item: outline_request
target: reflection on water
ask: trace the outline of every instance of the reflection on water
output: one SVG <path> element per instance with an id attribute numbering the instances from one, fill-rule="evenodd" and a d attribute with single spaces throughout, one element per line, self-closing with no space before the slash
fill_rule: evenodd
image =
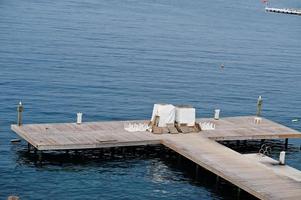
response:
<path id="1" fill-rule="evenodd" d="M 217 199 L 231 199 L 238 198 L 238 191 L 237 187 L 226 181 L 221 178 L 217 179 L 215 175 L 203 168 L 199 169 L 197 175 L 195 169 L 195 164 L 189 160 L 179 155 L 166 147 L 159 145 L 143 147 L 132 147 L 99 149 L 93 150 L 71 151 L 51 151 L 43 153 L 43 158 L 41 163 L 34 152 L 29 152 L 18 145 L 14 147 L 18 154 L 16 162 L 19 165 L 15 168 L 25 166 L 43 173 L 66 173 L 72 176 L 76 174 L 76 176 L 93 173 L 97 177 L 102 179 L 108 176 L 114 179 L 129 179 L 129 172 L 132 178 L 142 180 L 136 180 L 137 182 L 144 181 L 144 184 L 150 184 L 160 186 L 159 189 L 152 189 L 153 195 L 167 198 L 176 195 L 174 191 L 170 191 L 170 186 L 175 190 L 179 190 L 180 195 L 184 192 L 194 193 L 196 189 L 203 194 L 210 194 L 210 198 Z M 243 142 L 232 141 L 228 142 L 226 141 L 221 143 L 242 153 L 257 153 L 262 143 L 261 141 L 251 141 Z M 265 144 L 272 147 L 272 156 L 277 156 L 284 147 L 283 141 L 265 141 Z M 257 199 L 245 192 L 240 192 L 239 197 L 245 199 Z M 301 151 L 290 144 L 288 151 L 292 153 Z M 190 185 L 182 191 L 178 189 L 183 184 Z M 129 180 L 128 184 L 135 184 L 135 181 Z M 102 184 L 99 182 L 93 180 L 97 184 Z"/>

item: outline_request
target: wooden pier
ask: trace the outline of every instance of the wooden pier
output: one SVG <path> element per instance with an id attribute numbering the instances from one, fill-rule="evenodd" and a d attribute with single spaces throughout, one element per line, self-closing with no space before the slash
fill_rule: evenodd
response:
<path id="1" fill-rule="evenodd" d="M 123 146 L 130 146 L 160 144 L 164 145 L 194 162 L 196 166 L 200 166 L 210 171 L 260 199 L 301 199 L 301 183 L 297 180 L 276 171 L 268 168 L 254 159 L 253 160 L 218 143 L 214 140 L 250 140 L 273 139 L 301 138 L 301 133 L 266 119 L 263 119 L 260 124 L 254 123 L 254 116 L 249 116 L 245 117 L 232 117 L 215 120 L 210 118 L 196 120 L 199 122 L 213 122 L 216 126 L 216 130 L 205 130 L 197 133 L 181 134 L 154 134 L 146 131 L 134 132 L 129 132 L 124 129 L 124 125 L 129 121 L 101 122 L 87 122 L 79 125 L 75 123 L 46 124 L 12 125 L 11 129 L 24 139 L 38 151 L 55 150 L 67 150 L 90 149 Z M 134 121 L 137 123 L 147 123 L 147 121 Z"/>
<path id="2" fill-rule="evenodd" d="M 279 13 L 288 14 L 297 15 L 301 15 L 301 9 L 297 9 L 281 8 L 275 8 L 267 7 L 265 8 L 266 12 L 272 12 Z"/>

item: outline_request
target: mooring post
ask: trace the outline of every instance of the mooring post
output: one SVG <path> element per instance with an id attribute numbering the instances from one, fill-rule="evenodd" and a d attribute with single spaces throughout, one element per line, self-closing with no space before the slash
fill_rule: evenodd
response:
<path id="1" fill-rule="evenodd" d="M 21 101 L 20 101 L 18 106 L 17 109 L 18 114 L 17 119 L 17 125 L 20 126 L 22 125 L 22 113 L 24 110 L 24 108 Z"/>
<path id="2" fill-rule="evenodd" d="M 286 151 L 288 147 L 288 138 L 286 138 L 285 141 L 285 147 L 284 145 Z"/>
<path id="3" fill-rule="evenodd" d="M 259 117 L 261 116 L 262 106 L 263 101 L 261 96 L 258 97 L 257 105 L 257 109 L 256 116 Z"/>

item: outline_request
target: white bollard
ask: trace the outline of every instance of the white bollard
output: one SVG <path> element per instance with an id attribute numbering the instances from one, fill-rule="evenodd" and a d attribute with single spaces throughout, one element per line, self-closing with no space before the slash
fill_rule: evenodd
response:
<path id="1" fill-rule="evenodd" d="M 81 124 L 82 122 L 82 113 L 77 113 L 77 124 Z"/>
<path id="2" fill-rule="evenodd" d="M 256 124 L 260 124 L 262 122 L 262 118 L 260 117 L 255 117 L 254 120 L 255 125 Z"/>
<path id="3" fill-rule="evenodd" d="M 280 153 L 279 160 L 279 164 L 281 165 L 285 165 L 285 151 L 281 151 Z"/>
<path id="4" fill-rule="evenodd" d="M 220 110 L 221 109 L 215 109 L 214 119 L 217 120 L 219 120 Z"/>

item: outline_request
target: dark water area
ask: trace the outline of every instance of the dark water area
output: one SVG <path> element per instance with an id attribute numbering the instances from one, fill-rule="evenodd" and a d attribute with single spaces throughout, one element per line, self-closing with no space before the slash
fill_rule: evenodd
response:
<path id="1" fill-rule="evenodd" d="M 244 1 L 224 0 L 211 1 L 145 0 L 106 1 L 98 0 L 73 1 L 69 0 L 56 1 L 12 0 L 0 0 L 0 199 L 5 199 L 8 195 L 17 194 L 23 199 L 171 199 L 232 199 L 235 192 L 229 190 L 227 194 L 205 184 L 197 183 L 189 176 L 189 169 L 183 170 L 158 155 L 115 159 L 93 159 L 89 156 L 84 157 L 85 162 L 61 162 L 57 164 L 49 162 L 42 166 L 37 166 L 26 153 L 26 143 L 11 145 L 10 140 L 17 137 L 10 129 L 10 124 L 16 123 L 16 105 L 21 99 L 25 106 L 24 123 L 61 122 L 70 122 L 75 120 L 75 113 L 84 112 L 84 121 L 109 120 L 149 119 L 154 102 L 164 102 L 178 104 L 190 104 L 197 107 L 197 117 L 212 117 L 214 108 L 221 108 L 221 116 L 253 115 L 256 111 L 257 96 L 262 95 L 264 99 L 263 115 L 267 118 L 301 131 L 301 16 L 265 13 L 261 1 L 248 0 Z M 291 139 L 286 162 L 301 171 L 301 140 Z M 274 0 L 272 6 L 301 8 L 300 0 Z M 272 156 L 276 158 L 281 149 L 277 141 Z M 241 148 L 242 153 L 248 149 L 253 152 L 253 148 Z M 299 118 L 298 122 L 291 121 Z"/>

